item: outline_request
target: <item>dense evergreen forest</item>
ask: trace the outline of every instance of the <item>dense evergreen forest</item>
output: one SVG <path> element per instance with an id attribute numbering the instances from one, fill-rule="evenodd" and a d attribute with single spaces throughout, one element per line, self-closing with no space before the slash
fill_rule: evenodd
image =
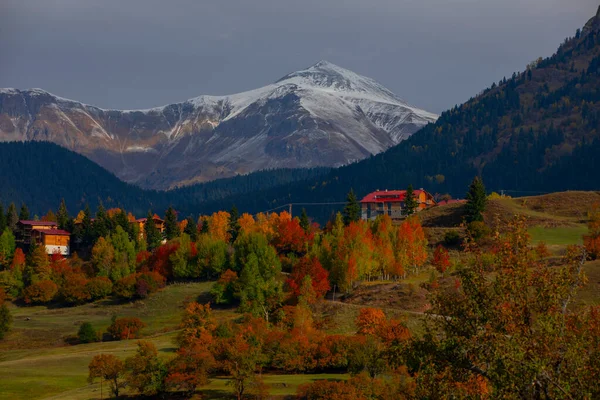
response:
<path id="1" fill-rule="evenodd" d="M 13 201 L 18 207 L 23 203 L 27 205 L 33 214 L 43 215 L 50 209 L 56 210 L 63 197 L 70 210 L 79 210 L 88 205 L 95 210 L 101 201 L 106 208 L 123 207 L 138 216 L 145 216 L 148 210 L 165 210 L 169 205 L 173 205 L 185 215 L 200 213 L 202 203 L 291 183 L 297 181 L 312 180 L 327 173 L 329 169 L 325 168 L 305 169 L 283 169 L 267 171 L 190 186 L 165 192 L 147 190 L 122 182 L 114 175 L 83 156 L 51 143 L 43 142 L 13 142 L 0 144 L 0 167 L 4 173 L 0 175 L 0 204 L 7 206 Z"/>
<path id="2" fill-rule="evenodd" d="M 37 214 L 56 206 L 63 196 L 71 209 L 81 209 L 86 202 L 92 207 L 101 199 L 107 207 L 121 206 L 143 215 L 149 209 L 165 209 L 170 203 L 186 214 L 209 213 L 236 205 L 242 211 L 259 212 L 292 203 L 341 202 L 351 187 L 359 197 L 375 189 L 400 189 L 409 186 L 422 187 L 433 193 L 447 193 L 460 198 L 474 175 L 481 175 L 489 190 L 504 190 L 514 195 L 573 189 L 600 190 L 599 160 L 600 148 L 600 17 L 596 16 L 572 37 L 566 39 L 553 56 L 532 61 L 523 72 L 504 78 L 464 104 L 443 113 L 435 124 L 430 124 L 409 139 L 381 154 L 348 166 L 331 170 L 274 170 L 163 192 L 145 191 L 118 181 L 114 176 L 82 157 L 50 144 L 38 143 L 0 144 L 0 166 L 2 170 L 0 202 L 25 202 Z M 339 206 L 305 206 L 309 214 L 321 221 L 327 219 Z"/>

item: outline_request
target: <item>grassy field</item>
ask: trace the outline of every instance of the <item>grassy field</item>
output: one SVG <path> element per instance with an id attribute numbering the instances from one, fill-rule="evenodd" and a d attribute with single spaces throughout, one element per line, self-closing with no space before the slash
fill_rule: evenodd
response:
<path id="1" fill-rule="evenodd" d="M 549 245 L 563 245 L 582 244 L 583 242 L 582 236 L 588 232 L 588 228 L 584 225 L 579 225 L 579 226 L 548 228 L 539 226 L 531 227 L 528 231 L 531 236 L 532 244 L 536 244 L 542 241 Z"/>
<path id="2" fill-rule="evenodd" d="M 14 319 L 12 329 L 4 340 L 0 341 L 0 400 L 25 399 L 56 399 L 79 400 L 100 398 L 100 383 L 87 384 L 87 366 L 94 355 L 102 353 L 114 354 L 123 359 L 135 352 L 136 340 L 68 346 L 64 340 L 75 335 L 81 322 L 90 322 L 96 330 L 104 331 L 113 315 L 120 317 L 138 317 L 147 325 L 142 331 L 143 339 L 154 342 L 163 358 L 173 357 L 175 350 L 174 341 L 184 305 L 189 301 L 206 302 L 212 282 L 173 284 L 143 301 L 121 303 L 109 300 L 68 308 L 10 306 Z M 581 244 L 583 234 L 587 232 L 584 209 L 600 198 L 596 192 L 568 192 L 564 194 L 515 199 L 508 198 L 491 201 L 486 214 L 486 221 L 491 224 L 495 220 L 507 221 L 517 214 L 527 216 L 533 245 L 544 240 L 554 255 L 560 255 L 568 244 Z M 374 281 L 365 284 L 342 302 L 325 302 L 315 312 L 315 323 L 322 329 L 330 333 L 349 334 L 356 332 L 355 320 L 361 307 L 366 306 L 380 307 L 391 317 L 404 319 L 414 335 L 421 332 L 423 325 L 420 313 L 427 308 L 427 298 L 419 284 L 429 280 L 430 273 L 426 271 L 400 282 L 386 281 Z M 459 204 L 425 210 L 420 214 L 435 243 L 442 240 L 447 230 L 459 230 L 463 212 Z M 347 375 L 326 374 L 312 375 L 277 375 L 265 374 L 263 378 L 270 388 L 271 394 L 280 398 L 294 395 L 299 385 L 319 379 L 347 379 Z M 589 282 L 578 294 L 571 306 L 600 304 L 600 261 L 587 263 L 585 267 Z M 216 399 L 231 398 L 231 391 L 226 378 L 216 378 L 202 391 L 203 399 Z M 214 309 L 214 316 L 220 321 L 239 317 L 233 309 Z M 102 395 L 107 398 L 106 384 Z M 458 252 L 452 256 L 461 257 Z"/>

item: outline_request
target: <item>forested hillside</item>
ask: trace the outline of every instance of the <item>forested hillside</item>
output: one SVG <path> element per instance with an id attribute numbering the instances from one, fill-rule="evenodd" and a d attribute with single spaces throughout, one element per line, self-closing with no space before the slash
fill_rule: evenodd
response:
<path id="1" fill-rule="evenodd" d="M 267 171 L 195 185 L 167 192 L 144 190 L 121 181 L 114 175 L 83 156 L 48 142 L 13 142 L 0 144 L 0 167 L 3 172 L 0 176 L 0 203 L 6 206 L 13 201 L 18 206 L 24 202 L 34 214 L 43 215 L 50 209 L 56 209 L 63 197 L 70 210 L 83 209 L 87 203 L 94 210 L 101 200 L 106 208 L 119 207 L 128 209 L 138 216 L 143 216 L 150 210 L 163 210 L 172 205 L 185 215 L 199 213 L 201 202 L 214 201 L 227 197 L 282 185 L 297 181 L 313 179 L 328 172 L 328 168 L 302 169 L 284 169 Z"/>
<path id="2" fill-rule="evenodd" d="M 596 15 L 573 37 L 567 39 L 551 57 L 534 61 L 522 72 L 501 80 L 464 104 L 443 113 L 435 124 L 430 124 L 409 139 L 383 153 L 358 163 L 331 171 L 327 177 L 309 185 L 295 184 L 248 196 L 229 199 L 228 204 L 235 203 L 243 208 L 258 211 L 290 202 L 319 201 L 342 201 L 346 192 L 352 187 L 359 196 L 376 189 L 406 188 L 410 184 L 416 187 L 423 187 L 434 193 L 449 193 L 456 197 L 462 197 L 469 182 L 476 175 L 481 175 L 488 190 L 506 190 L 513 194 L 579 189 L 600 189 L 600 134 L 600 16 Z M 329 216 L 333 208 L 318 207 L 313 214 L 323 218 Z M 206 210 L 215 210 L 218 204 L 207 205 Z"/>

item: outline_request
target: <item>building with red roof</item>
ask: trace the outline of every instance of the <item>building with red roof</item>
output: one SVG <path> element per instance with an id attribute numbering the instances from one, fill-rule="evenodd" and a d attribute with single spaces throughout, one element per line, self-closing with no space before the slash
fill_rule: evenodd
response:
<path id="1" fill-rule="evenodd" d="M 47 254 L 60 254 L 66 256 L 70 254 L 70 234 L 68 231 L 57 229 L 32 229 L 31 241 L 37 243 L 35 244 L 44 246 Z"/>
<path id="2" fill-rule="evenodd" d="M 405 217 L 405 206 L 406 190 L 387 190 L 379 191 L 380 190 L 370 193 L 361 200 L 362 220 L 372 220 L 381 215 L 387 215 L 393 219 L 400 219 Z M 421 188 L 413 191 L 417 204 L 417 211 L 436 205 L 433 195 Z"/>

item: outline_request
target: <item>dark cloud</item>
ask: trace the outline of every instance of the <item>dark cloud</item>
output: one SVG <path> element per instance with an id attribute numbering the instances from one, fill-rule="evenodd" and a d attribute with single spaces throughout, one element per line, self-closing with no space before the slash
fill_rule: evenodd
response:
<path id="1" fill-rule="evenodd" d="M 511 74 L 539 56 L 549 56 L 566 36 L 571 36 L 597 11 L 597 0 L 306 0 L 292 2 L 285 0 L 210 0 L 176 1 L 134 0 L 3 0 L 0 5 L 0 87 L 40 87 L 59 95 L 107 108 L 145 108 L 183 100 L 202 94 L 230 94 L 267 84 L 290 72 L 324 59 L 374 78 L 411 103 L 438 113 L 465 100 L 498 79 Z"/>

